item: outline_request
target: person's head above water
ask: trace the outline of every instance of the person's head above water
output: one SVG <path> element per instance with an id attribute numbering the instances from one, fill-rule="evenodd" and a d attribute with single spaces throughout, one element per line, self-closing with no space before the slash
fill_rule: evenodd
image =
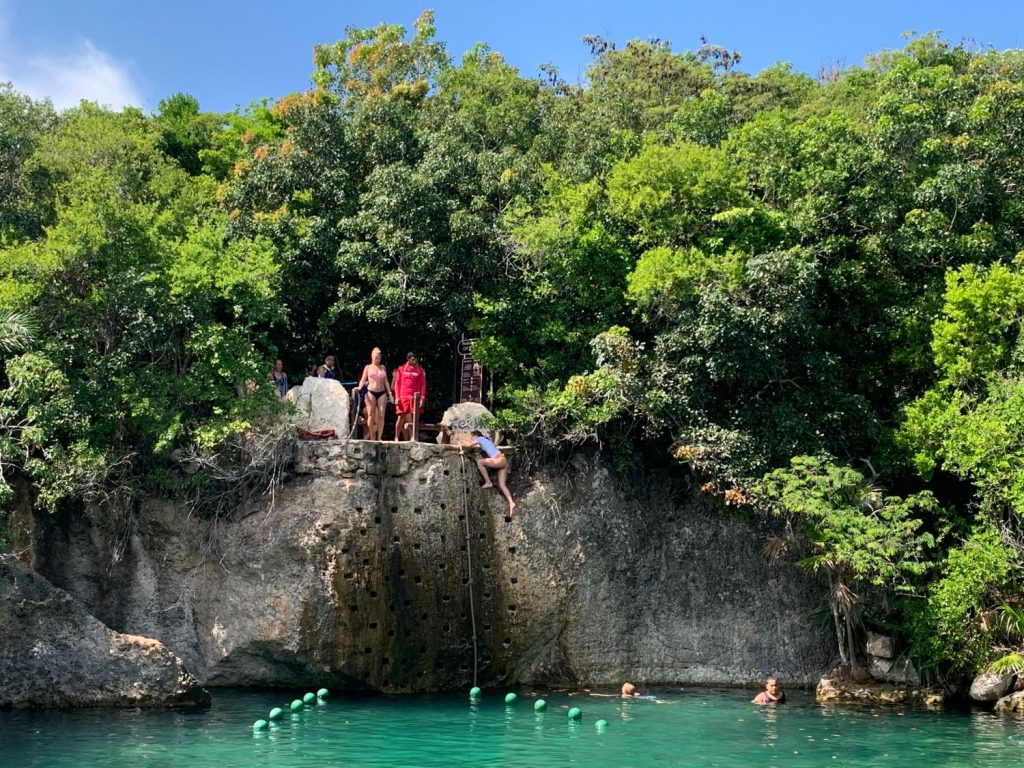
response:
<path id="1" fill-rule="evenodd" d="M 786 702 L 786 695 L 781 689 L 777 678 L 769 676 L 765 682 L 764 690 L 759 693 L 751 702 L 760 705 L 780 704 Z"/>
<path id="2" fill-rule="evenodd" d="M 622 697 L 631 697 L 639 695 L 635 685 L 629 682 L 624 682 L 621 689 L 621 693 Z"/>

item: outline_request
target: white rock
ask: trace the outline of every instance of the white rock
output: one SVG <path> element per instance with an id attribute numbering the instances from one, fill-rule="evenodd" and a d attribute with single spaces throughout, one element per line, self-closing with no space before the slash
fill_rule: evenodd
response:
<path id="1" fill-rule="evenodd" d="M 895 656 L 892 638 L 890 636 L 869 632 L 867 636 L 867 640 L 866 651 L 868 655 L 887 659 L 891 659 Z"/>
<path id="2" fill-rule="evenodd" d="M 301 391 L 294 401 L 298 410 L 308 414 L 308 430 L 315 431 L 333 428 L 338 438 L 347 439 L 349 431 L 349 393 L 338 381 L 316 377 L 307 377 L 301 387 Z M 309 403 L 308 409 L 304 406 L 307 398 Z"/>
<path id="3" fill-rule="evenodd" d="M 912 662 L 908 659 L 893 660 L 869 655 L 869 674 L 876 680 L 894 683 L 903 683 L 915 686 L 920 685 L 920 677 Z"/>
<path id="4" fill-rule="evenodd" d="M 977 676 L 972 682 L 969 694 L 971 699 L 978 701 L 995 701 L 1007 695 L 1011 690 L 1017 678 L 1016 673 L 1011 672 L 1002 674 L 986 673 Z"/>
<path id="5" fill-rule="evenodd" d="M 478 429 L 488 432 L 481 426 L 485 419 L 494 418 L 489 410 L 479 403 L 467 402 L 453 405 L 446 410 L 442 416 L 440 423 L 449 429 L 449 443 L 453 445 L 465 445 L 472 441 L 471 431 Z"/>

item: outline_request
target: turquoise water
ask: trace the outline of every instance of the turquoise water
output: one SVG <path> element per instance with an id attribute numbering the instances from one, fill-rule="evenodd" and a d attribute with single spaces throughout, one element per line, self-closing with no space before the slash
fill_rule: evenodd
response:
<path id="1" fill-rule="evenodd" d="M 805 766 L 929 766 L 1019 766 L 1024 760 L 1024 722 L 979 711 L 936 713 L 906 709 L 879 710 L 818 707 L 807 693 L 790 694 L 791 703 L 776 709 L 750 706 L 751 691 L 685 690 L 661 693 L 658 701 L 544 694 L 549 711 L 536 715 L 530 695 L 522 695 L 513 706 L 504 705 L 504 692 L 488 691 L 477 705 L 460 696 L 334 698 L 285 718 L 266 733 L 253 734 L 252 723 L 305 691 L 216 692 L 213 707 L 204 711 L 0 711 L 0 766 L 23 768 L 149 767 L 154 768 L 326 766 L 588 766 L 744 766 L 801 768 Z M 565 715 L 571 705 L 583 708 L 583 722 L 570 724 Z M 602 734 L 596 730 L 594 721 L 604 718 L 610 724 Z"/>

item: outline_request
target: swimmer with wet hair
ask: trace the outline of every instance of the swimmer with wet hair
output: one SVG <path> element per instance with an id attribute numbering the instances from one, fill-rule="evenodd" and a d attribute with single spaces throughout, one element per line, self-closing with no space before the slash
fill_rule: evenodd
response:
<path id="1" fill-rule="evenodd" d="M 772 677 L 767 677 L 765 684 L 765 689 L 756 696 L 751 702 L 758 705 L 773 705 L 786 703 L 786 694 L 782 691 L 776 678 Z"/>
<path id="2" fill-rule="evenodd" d="M 621 689 L 621 697 L 625 698 L 640 697 L 640 692 L 636 689 L 635 685 L 629 682 L 624 682 Z"/>

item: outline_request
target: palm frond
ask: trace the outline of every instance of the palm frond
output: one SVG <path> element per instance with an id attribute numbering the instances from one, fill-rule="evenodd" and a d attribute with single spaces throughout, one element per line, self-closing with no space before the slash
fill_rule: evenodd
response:
<path id="1" fill-rule="evenodd" d="M 1007 604 L 1003 604 L 998 607 L 999 617 L 999 622 L 1001 627 L 1008 637 L 1013 638 L 1024 639 L 1024 606 Z"/>
<path id="2" fill-rule="evenodd" d="M 990 663 L 987 669 L 988 673 L 1001 674 L 1016 672 L 1017 673 L 1024 672 L 1024 652 L 1018 651 L 1012 651 L 997 659 Z"/>
<path id="3" fill-rule="evenodd" d="M 0 354 L 6 355 L 25 348 L 31 345 L 37 335 L 37 331 L 35 327 L 27 317 L 21 313 L 13 311 L 0 312 Z"/>

